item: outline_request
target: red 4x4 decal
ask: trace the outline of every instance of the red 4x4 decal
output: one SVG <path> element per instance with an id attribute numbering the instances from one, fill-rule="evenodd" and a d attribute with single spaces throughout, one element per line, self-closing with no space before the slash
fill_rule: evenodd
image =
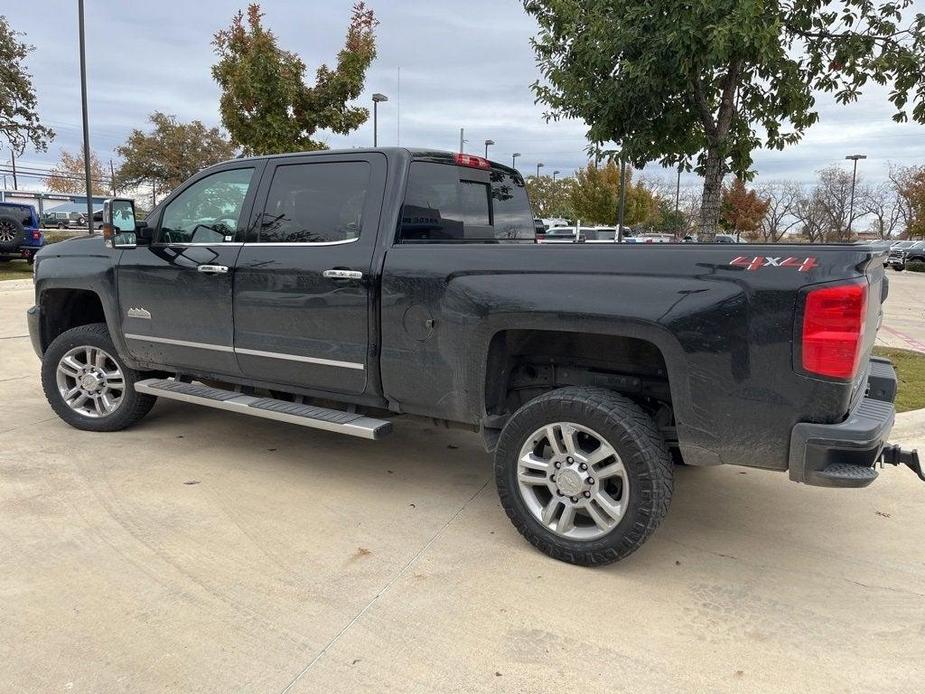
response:
<path id="1" fill-rule="evenodd" d="M 763 256 L 751 257 L 740 256 L 731 260 L 729 264 L 733 266 L 744 267 L 748 270 L 753 271 L 763 268 L 769 267 L 782 268 L 797 268 L 799 272 L 806 272 L 818 266 L 815 257 L 807 257 L 803 258 L 793 257 L 761 257 Z"/>

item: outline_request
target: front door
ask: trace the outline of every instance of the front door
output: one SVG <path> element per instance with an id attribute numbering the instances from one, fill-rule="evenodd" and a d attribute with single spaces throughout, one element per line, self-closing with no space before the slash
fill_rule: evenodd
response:
<path id="1" fill-rule="evenodd" d="M 131 356 L 143 362 L 208 373 L 239 375 L 233 348 L 232 288 L 235 265 L 242 246 L 243 227 L 249 217 L 259 172 L 254 163 L 207 172 L 195 178 L 168 200 L 155 224 L 152 244 L 123 252 L 118 267 L 118 290 L 122 327 Z"/>
<path id="2" fill-rule="evenodd" d="M 283 158 L 270 162 L 257 197 L 255 231 L 245 244 L 238 259 L 234 288 L 234 346 L 242 372 L 251 379 L 341 393 L 361 393 L 366 388 L 369 350 L 370 271 L 385 183 L 386 158 L 379 154 L 334 154 Z"/>

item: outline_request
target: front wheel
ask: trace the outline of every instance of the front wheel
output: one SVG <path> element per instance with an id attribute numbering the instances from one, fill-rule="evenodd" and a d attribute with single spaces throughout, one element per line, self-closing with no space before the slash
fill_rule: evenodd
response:
<path id="1" fill-rule="evenodd" d="M 538 549 L 558 560 L 589 566 L 606 564 L 622 559 L 640 547 L 653 532 L 667 512 L 672 494 L 673 472 L 671 455 L 652 418 L 628 398 L 600 388 L 570 387 L 549 392 L 527 403 L 510 418 L 501 434 L 495 456 L 495 477 L 502 505 L 517 530 Z"/>
<path id="2" fill-rule="evenodd" d="M 42 369 L 43 390 L 51 407 L 60 418 L 75 428 L 91 431 L 117 431 L 134 424 L 148 413 L 156 401 L 156 397 L 135 392 L 134 385 L 140 378 L 140 374 L 125 365 L 117 353 L 105 324 L 93 324 L 75 327 L 61 334 L 50 345 L 43 356 Z"/>

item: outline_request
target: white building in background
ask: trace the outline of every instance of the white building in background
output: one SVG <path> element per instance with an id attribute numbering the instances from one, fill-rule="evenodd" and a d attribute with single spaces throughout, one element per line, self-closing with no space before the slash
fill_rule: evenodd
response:
<path id="1" fill-rule="evenodd" d="M 45 213 L 53 211 L 70 212 L 86 213 L 86 197 L 81 194 L 75 194 L 48 193 L 25 190 L 18 190 L 0 189 L 0 202 L 6 202 L 33 205 L 38 213 L 41 220 Z M 92 196 L 91 201 L 94 211 L 101 211 L 105 196 Z"/>

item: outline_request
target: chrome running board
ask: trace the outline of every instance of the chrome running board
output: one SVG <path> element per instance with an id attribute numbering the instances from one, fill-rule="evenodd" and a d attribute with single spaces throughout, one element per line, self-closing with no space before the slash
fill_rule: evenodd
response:
<path id="1" fill-rule="evenodd" d="M 262 418 L 374 440 L 382 438 L 391 432 L 392 425 L 390 421 L 376 419 L 357 414 L 270 398 L 257 397 L 197 384 L 165 379 L 147 379 L 135 383 L 136 392 Z"/>

